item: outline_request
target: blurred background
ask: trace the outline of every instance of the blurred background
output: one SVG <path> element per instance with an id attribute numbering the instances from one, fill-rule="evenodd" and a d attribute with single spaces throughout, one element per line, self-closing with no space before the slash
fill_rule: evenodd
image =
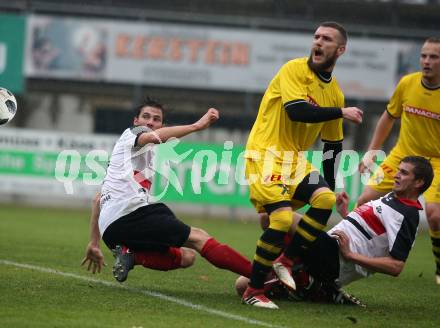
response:
<path id="1" fill-rule="evenodd" d="M 41 205 L 87 207 L 103 176 L 107 158 L 91 151 L 100 150 L 109 153 L 117 137 L 132 121 L 131 109 L 147 95 L 165 104 L 166 124 L 194 123 L 210 106 L 220 109 L 221 118 L 212 128 L 185 138 L 179 151 L 210 149 L 215 156 L 213 167 L 205 167 L 196 178 L 191 168 L 196 151 L 183 162 L 175 166 L 184 195 L 170 189 L 164 199 L 182 211 L 239 218 L 254 215 L 247 197 L 247 188 L 240 183 L 241 170 L 239 156 L 256 115 L 261 97 L 270 80 L 283 63 L 294 57 L 308 56 L 314 31 L 320 22 L 329 20 L 341 22 L 349 32 L 348 52 L 339 60 L 335 74 L 346 96 L 346 104 L 361 107 L 365 112 L 362 126 L 345 125 L 344 149 L 365 152 L 378 119 L 401 76 L 417 70 L 420 46 L 427 37 L 440 35 L 440 0 L 385 1 L 237 0 L 142 1 L 138 0 L 38 1 L 10 0 L 0 2 L 0 86 L 12 90 L 18 101 L 18 115 L 6 126 L 0 127 L 0 202 L 29 203 Z M 345 188 L 355 197 L 363 187 L 356 176 L 345 180 Z M 385 145 L 386 152 L 394 144 L 397 131 L 397 126 Z M 232 172 L 224 168 L 228 153 L 232 154 Z M 320 151 L 322 147 L 318 142 L 314 148 Z"/>

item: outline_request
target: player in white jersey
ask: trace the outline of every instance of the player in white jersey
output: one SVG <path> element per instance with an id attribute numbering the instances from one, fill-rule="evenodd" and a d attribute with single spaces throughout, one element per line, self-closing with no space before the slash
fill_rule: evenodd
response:
<path id="1" fill-rule="evenodd" d="M 250 276 L 251 264 L 249 260 L 225 244 L 221 244 L 204 231 L 187 225 L 180 221 L 164 203 L 155 203 L 150 193 L 153 182 L 155 144 L 165 142 L 171 138 L 179 138 L 191 133 L 205 129 L 219 118 L 219 112 L 212 107 L 195 124 L 163 127 L 163 105 L 150 99 L 137 108 L 133 122 L 134 126 L 125 130 L 115 145 L 103 184 L 100 199 L 96 199 L 91 218 L 91 234 L 83 264 L 88 263 L 88 270 L 99 271 L 104 264 L 104 259 L 99 244 L 101 237 L 107 246 L 113 250 L 116 259 L 113 269 L 113 276 L 120 282 L 125 281 L 130 270 L 136 265 L 158 270 L 168 270 L 191 266 L 194 261 L 194 249 L 213 265 L 246 276 Z"/>
<path id="2" fill-rule="evenodd" d="M 394 276 L 398 276 L 402 270 L 414 242 L 419 223 L 420 213 L 423 209 L 417 198 L 428 189 L 432 182 L 434 173 L 430 162 L 423 157 L 415 156 L 409 156 L 402 159 L 394 183 L 393 191 L 378 199 L 369 202 L 348 213 L 348 195 L 344 192 L 337 196 L 337 209 L 341 216 L 345 218 L 326 233 L 321 233 L 311 248 L 294 261 L 296 265 L 302 264 L 307 274 L 307 279 L 300 277 L 302 281 L 296 281 L 299 287 L 310 288 L 310 282 L 319 283 L 320 288 L 331 288 L 338 286 L 333 290 L 337 293 L 339 287 L 378 272 Z M 238 292 L 243 293 L 248 279 L 241 277 L 237 280 L 236 287 Z M 294 268 L 292 273 L 294 278 L 299 272 Z M 296 290 L 299 294 L 304 295 L 304 290 Z"/>

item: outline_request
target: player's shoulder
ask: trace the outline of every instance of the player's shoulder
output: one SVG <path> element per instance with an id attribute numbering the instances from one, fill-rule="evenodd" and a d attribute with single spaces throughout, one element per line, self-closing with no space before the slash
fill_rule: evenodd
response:
<path id="1" fill-rule="evenodd" d="M 128 128 L 127 128 L 123 131 L 118 140 L 117 143 L 125 143 L 128 141 L 126 140 L 130 140 L 136 137 L 137 135 L 135 128 L 136 127 L 130 127 Z"/>
<path id="2" fill-rule="evenodd" d="M 309 67 L 307 63 L 308 58 L 306 57 L 302 57 L 304 58 L 296 58 L 289 61 L 285 63 L 282 67 L 280 71 L 281 74 L 286 74 L 290 76 L 294 76 L 297 78 L 301 81 L 306 82 L 313 79 L 313 73 Z"/>
<path id="3" fill-rule="evenodd" d="M 123 139 L 129 136 L 134 134 L 133 131 L 133 127 L 128 127 L 130 128 L 126 128 L 122 133 L 120 137 L 120 139 Z"/>
<path id="4" fill-rule="evenodd" d="M 400 198 L 392 191 L 380 198 L 381 202 L 386 205 L 393 209 L 394 211 L 399 213 L 403 215 L 416 214 L 421 210 L 423 210 L 423 208 L 419 201 L 408 200 L 404 198 Z"/>
<path id="5" fill-rule="evenodd" d="M 400 80 L 399 84 L 404 86 L 410 84 L 414 83 L 418 83 L 421 81 L 422 77 L 422 73 L 420 72 L 415 72 L 403 76 Z"/>
<path id="6" fill-rule="evenodd" d="M 146 132 L 150 132 L 153 131 L 149 128 L 145 126 L 141 125 L 137 126 L 132 126 L 128 128 L 125 130 L 124 131 L 121 136 L 137 136 L 142 133 Z"/>
<path id="7" fill-rule="evenodd" d="M 381 203 L 385 202 L 387 199 L 388 201 L 395 198 L 395 196 L 393 192 L 394 191 L 391 191 L 386 194 L 374 200 L 371 201 L 374 202 L 378 203 L 383 202 Z"/>
<path id="8" fill-rule="evenodd" d="M 300 58 L 295 58 L 290 60 L 283 65 L 284 68 L 295 69 L 295 70 L 299 69 L 304 70 L 308 70 L 307 57 L 302 57 Z"/>

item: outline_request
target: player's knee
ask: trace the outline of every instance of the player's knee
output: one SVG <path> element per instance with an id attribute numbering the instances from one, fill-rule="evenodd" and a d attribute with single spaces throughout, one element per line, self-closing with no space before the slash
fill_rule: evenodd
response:
<path id="1" fill-rule="evenodd" d="M 311 207 L 322 209 L 332 209 L 336 202 L 336 197 L 335 193 L 328 189 L 319 192 L 315 195 L 312 196 L 311 201 Z"/>
<path id="2" fill-rule="evenodd" d="M 182 268 L 186 268 L 192 266 L 194 263 L 196 259 L 196 253 L 194 250 L 186 248 L 182 248 L 182 252 L 181 265 Z"/>
<path id="3" fill-rule="evenodd" d="M 431 223 L 440 223 L 440 213 L 436 212 L 438 213 L 432 213 L 431 215 L 427 215 L 427 220 Z"/>
<path id="4" fill-rule="evenodd" d="M 440 204 L 434 203 L 426 203 L 426 205 L 425 205 L 428 218 L 437 218 L 437 220 L 440 216 Z"/>
<path id="5" fill-rule="evenodd" d="M 281 210 L 273 212 L 269 215 L 270 222 L 269 225 L 269 228 L 280 231 L 287 232 L 291 228 L 293 220 L 293 212 L 290 210 Z"/>
<path id="6" fill-rule="evenodd" d="M 235 287 L 237 294 L 241 297 L 244 293 L 248 286 L 249 280 L 249 279 L 243 276 L 241 276 L 237 278 L 235 283 Z"/>
<path id="7" fill-rule="evenodd" d="M 200 241 L 204 242 L 210 238 L 212 237 L 204 230 L 199 228 L 191 227 L 191 231 L 190 235 L 191 239 L 195 240 L 196 241 Z"/>
<path id="8" fill-rule="evenodd" d="M 296 228 L 300 220 L 302 219 L 303 215 L 296 212 L 293 212 L 293 218 L 292 225 L 289 231 L 288 232 L 292 237 L 296 230 Z"/>
<path id="9" fill-rule="evenodd" d="M 259 217 L 260 225 L 262 229 L 262 230 L 266 230 L 269 226 L 269 215 L 266 213 L 259 213 Z"/>
<path id="10" fill-rule="evenodd" d="M 203 247 L 205 244 L 211 237 L 207 232 L 199 228 L 191 227 L 191 229 L 189 237 L 187 241 L 183 246 L 188 247 L 194 249 L 199 252 L 203 249 Z"/>
<path id="11" fill-rule="evenodd" d="M 436 231 L 440 230 L 440 206 L 436 204 L 435 205 L 431 203 L 432 204 L 427 203 L 429 204 L 426 204 L 426 211 L 427 219 L 429 226 L 431 230 Z"/>

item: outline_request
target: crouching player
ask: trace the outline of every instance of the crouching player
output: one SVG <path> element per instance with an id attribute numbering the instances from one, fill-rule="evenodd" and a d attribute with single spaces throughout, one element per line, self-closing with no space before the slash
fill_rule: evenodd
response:
<path id="1" fill-rule="evenodd" d="M 219 118 L 219 112 L 211 107 L 195 124 L 176 126 L 163 126 L 164 107 L 158 102 L 149 99 L 136 108 L 133 122 L 134 126 L 125 130 L 115 145 L 99 197 L 95 201 L 90 224 L 90 239 L 82 264 L 88 264 L 87 269 L 94 273 L 101 270 L 104 260 L 100 245 L 101 236 L 107 247 L 112 249 L 116 259 L 113 268 L 113 275 L 117 281 L 122 282 L 126 280 L 129 272 L 136 264 L 152 269 L 164 271 L 191 266 L 195 259 L 195 252 L 197 252 L 214 266 L 250 277 L 252 266 L 249 260 L 227 245 L 219 242 L 202 229 L 191 227 L 180 221 L 164 203 L 155 203 L 150 192 L 152 187 L 154 174 L 153 169 L 156 149 L 154 145 L 174 138 L 178 138 L 207 128 Z"/>
<path id="2" fill-rule="evenodd" d="M 423 209 L 418 199 L 420 195 L 430 187 L 433 179 L 433 170 L 429 161 L 422 157 L 416 156 L 409 156 L 402 159 L 395 179 L 393 191 L 380 198 L 369 202 L 348 213 L 348 195 L 344 192 L 337 196 L 337 210 L 344 219 L 326 233 L 322 232 L 317 239 L 307 251 L 303 252 L 299 258 L 295 259 L 291 274 L 297 285 L 297 290 L 289 295 L 294 298 L 339 303 L 348 303 L 361 305 L 362 303 L 339 288 L 343 286 L 377 272 L 394 276 L 398 276 L 404 268 L 405 262 L 413 245 L 419 224 L 420 214 Z M 288 295 L 281 287 L 281 281 L 274 275 L 269 275 L 266 284 L 266 292 Z M 247 286 L 248 279 L 240 276 L 236 283 L 236 288 L 239 294 L 243 293 Z"/>

